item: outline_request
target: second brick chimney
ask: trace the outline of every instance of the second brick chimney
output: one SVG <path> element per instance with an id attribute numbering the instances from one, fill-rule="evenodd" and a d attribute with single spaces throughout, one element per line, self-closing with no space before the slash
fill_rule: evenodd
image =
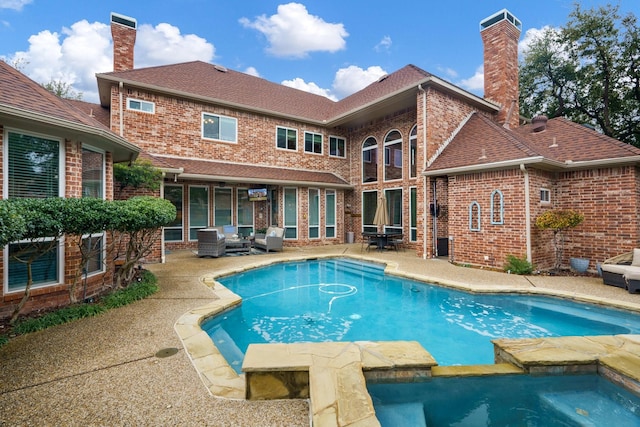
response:
<path id="1" fill-rule="evenodd" d="M 521 22 L 507 10 L 503 10 L 481 21 L 480 28 L 484 49 L 484 98 L 500 105 L 501 109 L 496 120 L 506 127 L 516 128 L 519 123 L 519 110 L 518 43 L 522 28 Z"/>
<path id="2" fill-rule="evenodd" d="M 111 13 L 111 31 L 113 43 L 113 72 L 124 71 L 134 69 L 134 48 L 136 36 L 137 22 L 135 19 L 115 13 Z"/>

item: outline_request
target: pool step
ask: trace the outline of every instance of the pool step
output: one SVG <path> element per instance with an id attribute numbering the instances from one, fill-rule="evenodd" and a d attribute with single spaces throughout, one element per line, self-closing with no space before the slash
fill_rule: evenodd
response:
<path id="1" fill-rule="evenodd" d="M 557 392 L 541 393 L 540 397 L 542 404 L 560 416 L 564 416 L 568 422 L 581 426 L 640 426 L 640 421 L 637 415 L 633 411 L 622 404 L 602 394 L 595 391 L 570 391 L 566 392 Z"/>
<path id="2" fill-rule="evenodd" d="M 398 427 L 402 426 L 423 427 L 427 427 L 424 411 L 423 404 L 419 402 L 411 402 L 409 403 L 388 404 L 382 405 L 375 405 L 376 416 L 382 427 Z"/>
<path id="3" fill-rule="evenodd" d="M 240 372 L 242 362 L 244 358 L 244 354 L 236 344 L 229 334 L 221 326 L 217 326 L 208 332 L 214 344 L 220 353 L 227 361 L 236 372 Z"/>
<path id="4" fill-rule="evenodd" d="M 337 273 L 346 273 L 357 276 L 358 278 L 369 279 L 379 281 L 381 280 L 384 274 L 384 267 L 379 265 L 363 263 L 359 261 L 344 259 L 331 261 L 334 265 Z"/>

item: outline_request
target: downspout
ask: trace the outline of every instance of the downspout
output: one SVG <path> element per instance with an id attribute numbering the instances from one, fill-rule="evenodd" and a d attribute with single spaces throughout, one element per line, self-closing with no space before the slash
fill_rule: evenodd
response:
<path id="1" fill-rule="evenodd" d="M 428 209 L 428 177 L 424 176 L 423 197 L 423 259 L 427 259 L 427 241 L 426 237 L 428 228 L 427 224 L 429 216 L 428 215 L 429 210 Z M 427 167 L 427 135 L 426 126 L 427 122 L 426 105 L 426 92 L 420 83 L 417 88 L 422 93 L 422 132 L 423 136 L 422 140 L 423 146 L 423 162 L 424 160 L 423 170 Z"/>
<path id="2" fill-rule="evenodd" d="M 520 168 L 523 173 L 524 177 L 525 208 L 525 223 L 526 231 L 525 229 L 526 243 L 526 251 L 527 261 L 531 263 L 532 261 L 531 229 L 531 222 L 530 199 L 529 174 L 524 164 L 520 164 Z"/>
<path id="3" fill-rule="evenodd" d="M 123 125 L 123 83 L 121 80 L 119 83 L 119 135 L 124 138 Z"/>

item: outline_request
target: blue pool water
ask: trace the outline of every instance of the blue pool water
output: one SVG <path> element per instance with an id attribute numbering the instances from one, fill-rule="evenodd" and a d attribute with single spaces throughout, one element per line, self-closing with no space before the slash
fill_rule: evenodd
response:
<path id="1" fill-rule="evenodd" d="M 218 279 L 223 285 L 243 298 L 241 306 L 214 317 L 202 325 L 231 366 L 239 372 L 246 349 L 250 343 L 287 343 L 296 342 L 416 340 L 431 353 L 439 365 L 491 364 L 494 360 L 492 339 L 582 335 L 607 335 L 640 333 L 640 315 L 623 311 L 547 297 L 500 294 L 473 294 L 383 274 L 383 266 L 344 259 L 324 259 L 277 264 Z"/>
<path id="2" fill-rule="evenodd" d="M 514 376 L 437 378 L 421 383 L 387 384 L 368 384 L 368 391 L 372 398 L 377 417 L 383 427 L 455 426 L 459 427 L 494 426 L 559 427 L 574 426 L 615 426 L 640 427 L 640 398 L 596 375 L 563 376 L 559 377 L 533 377 L 526 375 Z"/>

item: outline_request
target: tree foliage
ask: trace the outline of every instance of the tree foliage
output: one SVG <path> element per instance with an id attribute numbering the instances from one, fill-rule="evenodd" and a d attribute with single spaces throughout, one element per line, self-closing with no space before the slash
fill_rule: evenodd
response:
<path id="1" fill-rule="evenodd" d="M 42 84 L 43 87 L 50 92 L 59 97 L 62 98 L 74 100 L 82 100 L 83 96 L 83 92 L 76 92 L 70 83 L 65 82 L 61 80 L 57 80 L 53 79 L 47 83 Z"/>
<path id="2" fill-rule="evenodd" d="M 158 190 L 162 182 L 162 173 L 159 169 L 154 167 L 149 160 L 138 159 L 131 164 L 117 163 L 113 165 L 114 173 L 114 179 L 118 184 L 120 194 L 124 188 L 130 187 L 134 189 L 146 188 L 150 190 Z"/>
<path id="3" fill-rule="evenodd" d="M 555 259 L 554 270 L 559 270 L 562 260 L 564 241 L 564 233 L 567 229 L 576 227 L 584 221 L 584 215 L 574 210 L 568 209 L 551 209 L 538 216 L 535 221 L 536 228 L 553 230 L 553 240 L 555 252 Z"/>
<path id="4" fill-rule="evenodd" d="M 4 247 L 9 243 L 13 241 L 20 240 L 26 231 L 26 225 L 25 220 L 18 209 L 6 199 L 0 201 L 0 247 Z"/>
<path id="5" fill-rule="evenodd" d="M 640 34 L 635 15 L 619 16 L 619 6 L 606 5 L 593 9 L 583 10 L 577 2 L 566 25 L 557 29 L 546 29 L 529 47 L 520 66 L 520 98 L 521 114 L 527 117 L 543 114 L 549 117 L 566 117 L 573 121 L 592 125 L 604 134 L 640 147 Z"/>

